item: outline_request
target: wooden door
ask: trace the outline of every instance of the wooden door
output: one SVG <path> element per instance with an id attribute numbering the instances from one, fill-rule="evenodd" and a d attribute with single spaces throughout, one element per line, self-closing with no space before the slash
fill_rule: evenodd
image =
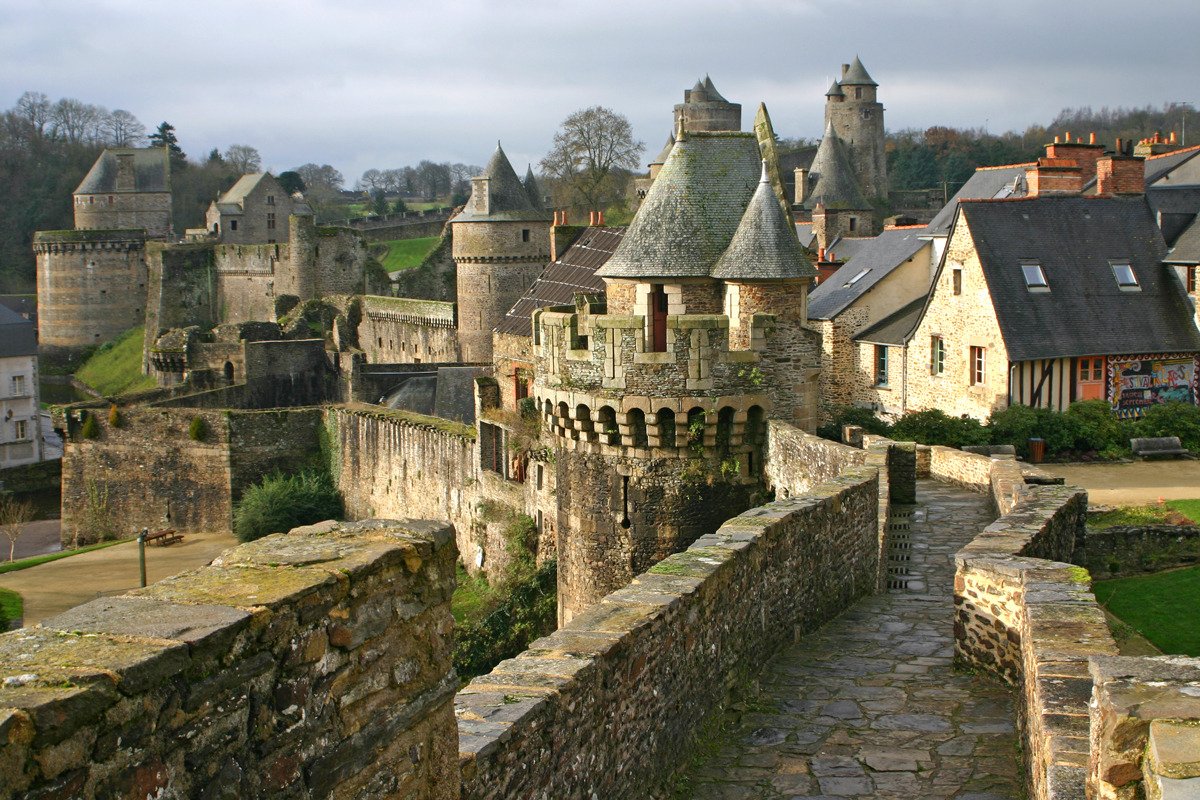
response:
<path id="1" fill-rule="evenodd" d="M 1099 400 L 1106 399 L 1104 357 L 1081 357 L 1077 360 L 1077 383 L 1076 400 Z"/>
<path id="2" fill-rule="evenodd" d="M 651 352 L 666 352 L 666 327 L 668 304 L 666 293 L 661 285 L 653 285 L 650 301 L 651 309 Z"/>

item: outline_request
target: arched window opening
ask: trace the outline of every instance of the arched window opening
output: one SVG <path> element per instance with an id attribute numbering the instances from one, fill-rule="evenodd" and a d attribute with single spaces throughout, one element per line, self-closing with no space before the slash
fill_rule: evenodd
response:
<path id="1" fill-rule="evenodd" d="M 598 412 L 598 417 L 600 440 L 604 444 L 616 445 L 620 445 L 620 435 L 616 420 L 615 410 L 610 406 L 603 406 Z"/>
<path id="2" fill-rule="evenodd" d="M 706 413 L 699 407 L 693 407 L 687 413 L 687 444 L 690 450 L 698 454 L 703 452 L 706 423 Z"/>

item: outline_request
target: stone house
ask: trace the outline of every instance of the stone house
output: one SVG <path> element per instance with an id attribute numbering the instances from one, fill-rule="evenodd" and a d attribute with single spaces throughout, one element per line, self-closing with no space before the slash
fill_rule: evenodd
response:
<path id="1" fill-rule="evenodd" d="M 107 148 L 101 154 L 73 194 L 75 230 L 127 230 L 144 229 L 148 238 L 171 238 L 172 232 L 169 158 L 166 148 Z"/>
<path id="2" fill-rule="evenodd" d="M 288 241 L 289 217 L 293 214 L 311 214 L 311 209 L 303 200 L 288 194 L 271 173 L 244 174 L 226 193 L 209 205 L 204 222 L 208 233 L 223 243 L 232 244 L 268 244 Z"/>
<path id="3" fill-rule="evenodd" d="M 37 462 L 43 459 L 43 446 L 40 425 L 38 382 L 37 342 L 33 323 L 0 304 L 0 469 Z"/>
<path id="4" fill-rule="evenodd" d="M 909 307 L 859 338 L 890 339 L 904 366 L 901 411 L 935 408 L 982 419 L 1012 403 L 1062 410 L 1078 400 L 1106 399 L 1120 416 L 1138 415 L 1149 405 L 1170 400 L 1196 402 L 1200 334 L 1191 311 L 1196 297 L 1164 261 L 1167 248 L 1145 196 L 1142 159 L 1106 155 L 1098 160 L 1096 196 L 1082 196 L 1082 171 L 1074 160 L 1047 158 L 1028 170 L 1026 198 L 959 202 L 945 251 L 928 297 L 916 315 Z M 897 336 L 908 316 L 915 317 L 907 333 Z"/>
<path id="5" fill-rule="evenodd" d="M 889 359 L 890 350 L 875 342 L 861 342 L 857 339 L 863 332 L 927 295 L 936 263 L 932 260 L 933 246 L 923 226 L 887 228 L 878 237 L 861 241 L 851 257 L 813 290 L 809 298 L 809 321 L 822 335 L 821 397 L 824 406 L 853 405 L 871 408 L 882 414 L 897 414 L 902 376 L 898 375 L 899 359 Z"/>

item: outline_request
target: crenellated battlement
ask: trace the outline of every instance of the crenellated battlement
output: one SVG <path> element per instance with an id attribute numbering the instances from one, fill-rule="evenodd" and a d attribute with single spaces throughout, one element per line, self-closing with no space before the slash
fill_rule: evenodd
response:
<path id="1" fill-rule="evenodd" d="M 96 251 L 115 251 L 122 252 L 144 249 L 147 236 L 145 229 L 117 229 L 115 230 L 75 230 L 39 231 L 34 234 L 33 249 L 36 254 L 51 254 Z"/>
<path id="2" fill-rule="evenodd" d="M 748 350 L 731 346 L 730 317 L 720 314 L 690 314 L 666 316 L 665 348 L 658 352 L 648 345 L 649 325 L 645 316 L 603 314 L 604 306 L 584 304 L 578 308 L 552 307 L 534 313 L 536 373 L 535 386 L 544 391 L 579 391 L 624 402 L 629 396 L 653 398 L 716 398 L 758 393 L 763 382 L 758 366 L 775 326 L 775 316 L 758 313 L 752 316 Z"/>

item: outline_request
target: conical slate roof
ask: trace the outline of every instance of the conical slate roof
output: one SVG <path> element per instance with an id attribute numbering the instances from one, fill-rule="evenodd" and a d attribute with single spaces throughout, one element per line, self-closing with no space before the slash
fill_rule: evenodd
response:
<path id="1" fill-rule="evenodd" d="M 828 97 L 845 96 L 843 91 L 839 82 L 834 80 L 830 88 L 824 95 Z"/>
<path id="2" fill-rule="evenodd" d="M 804 208 L 811 210 L 819 203 L 830 209 L 868 209 L 872 207 L 864 197 L 855 177 L 844 145 L 829 122 L 812 164 L 811 175 L 816 182 L 814 189 L 804 202 Z"/>
<path id="3" fill-rule="evenodd" d="M 858 56 L 856 56 L 847 73 L 842 78 L 840 83 L 844 86 L 864 85 L 879 86 L 870 76 L 867 72 Z"/>
<path id="4" fill-rule="evenodd" d="M 729 101 L 720 94 L 707 74 L 705 77 L 703 86 L 708 95 L 709 102 L 717 102 L 728 103 Z"/>
<path id="5" fill-rule="evenodd" d="M 760 181 L 727 248 L 714 265 L 712 277 L 727 280 L 744 281 L 793 279 L 813 277 L 818 273 L 805 256 L 795 233 L 794 225 L 789 224 L 771 185 L 764 159 Z"/>
<path id="6" fill-rule="evenodd" d="M 669 135 L 663 148 L 660 152 L 648 165 L 659 165 L 664 164 L 675 144 L 676 140 L 673 133 Z"/>
<path id="7" fill-rule="evenodd" d="M 530 201 L 532 207 L 536 210 L 540 210 L 543 208 L 542 195 L 533 172 L 531 165 L 527 165 L 527 173 L 524 179 L 523 183 L 527 196 Z"/>
<path id="8" fill-rule="evenodd" d="M 499 143 L 481 177 L 489 178 L 488 189 L 490 198 L 488 214 L 479 214 L 474 211 L 475 203 L 474 190 L 463 211 L 451 221 L 453 222 L 476 221 L 501 221 L 542 220 L 550 218 L 550 214 L 535 207 L 532 203 L 525 186 L 518 177 Z"/>
<path id="9" fill-rule="evenodd" d="M 709 277 L 713 265 L 729 245 L 758 182 L 761 162 L 758 145 L 753 134 L 734 132 L 699 132 L 688 134 L 677 141 L 613 256 L 597 274 L 608 278 Z"/>

